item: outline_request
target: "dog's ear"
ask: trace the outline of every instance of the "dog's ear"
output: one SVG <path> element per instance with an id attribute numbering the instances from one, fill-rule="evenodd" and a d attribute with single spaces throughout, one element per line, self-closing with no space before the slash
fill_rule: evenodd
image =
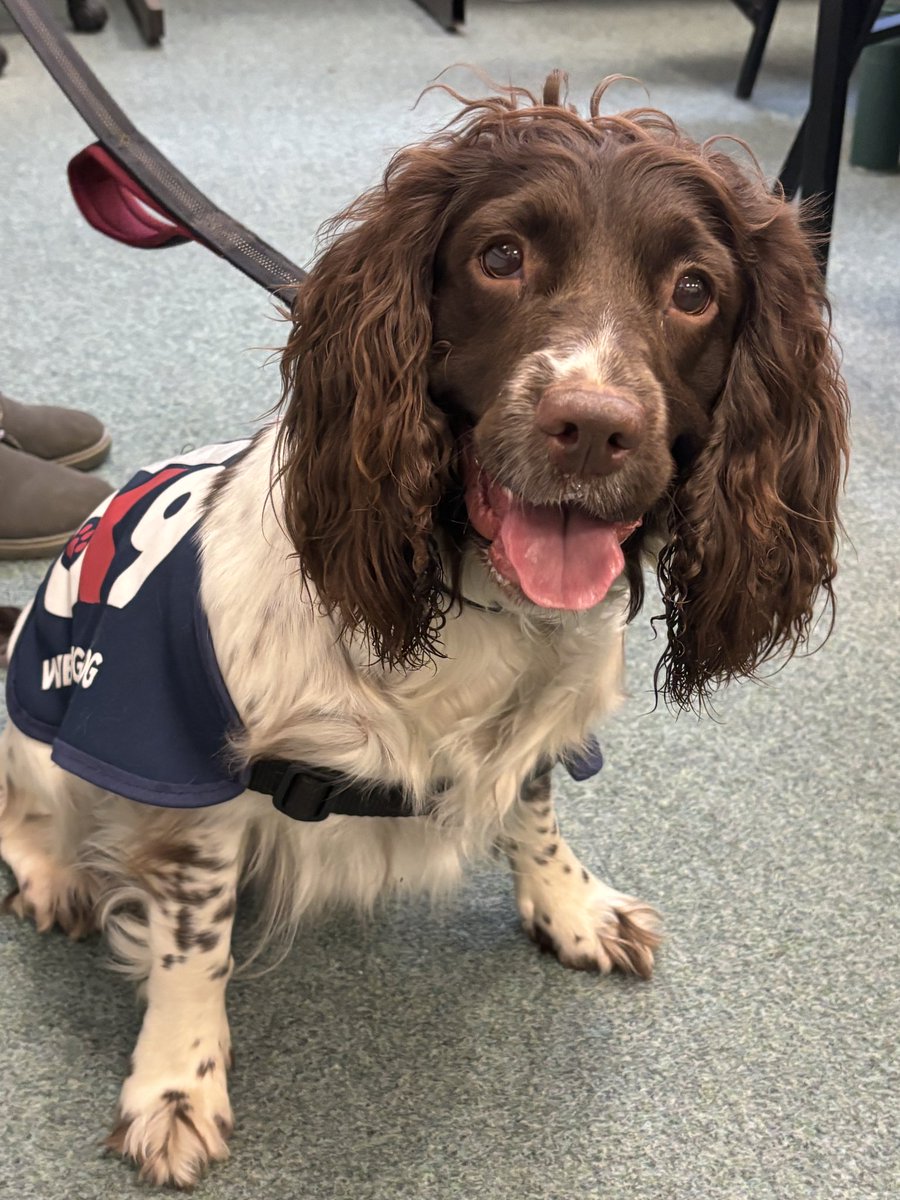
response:
<path id="1" fill-rule="evenodd" d="M 713 685 L 740 676 L 751 676 L 780 649 L 792 654 L 810 637 L 820 594 L 833 620 L 835 556 L 839 525 L 836 510 L 848 449 L 848 403 L 830 334 L 829 311 L 813 250 L 794 209 L 778 198 L 757 196 L 742 205 L 755 214 L 737 234 L 746 298 L 725 385 L 714 410 L 709 438 L 672 498 L 669 541 L 658 562 L 665 608 L 669 643 L 657 670 L 657 684 L 677 707 L 703 702 Z"/>
<path id="2" fill-rule="evenodd" d="M 426 387 L 432 339 L 431 314 L 433 260 L 446 222 L 452 184 L 439 151 L 419 146 L 399 153 L 389 167 L 383 184 L 363 196 L 331 223 L 339 232 L 301 289 L 293 311 L 293 330 L 283 358 L 285 405 L 278 449 L 286 524 L 304 571 L 325 607 L 336 614 L 343 628 L 364 631 L 376 655 L 387 664 L 418 665 L 433 650 L 440 604 L 440 566 L 432 535 L 433 511 L 447 484 L 452 443 L 443 414 L 430 402 Z"/>

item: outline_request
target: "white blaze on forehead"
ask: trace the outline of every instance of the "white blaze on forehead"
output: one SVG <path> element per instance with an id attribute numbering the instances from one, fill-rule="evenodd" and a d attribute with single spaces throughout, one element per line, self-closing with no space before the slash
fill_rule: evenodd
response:
<path id="1" fill-rule="evenodd" d="M 562 351 L 539 351 L 540 359 L 550 368 L 558 381 L 575 378 L 589 385 L 604 387 L 610 384 L 610 368 L 618 354 L 618 338 L 614 323 L 607 319 L 590 338 Z"/>

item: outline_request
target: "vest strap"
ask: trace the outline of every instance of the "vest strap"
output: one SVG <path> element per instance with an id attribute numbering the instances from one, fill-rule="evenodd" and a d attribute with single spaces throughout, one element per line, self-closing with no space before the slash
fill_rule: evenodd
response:
<path id="1" fill-rule="evenodd" d="M 252 790 L 271 796 L 275 808 L 294 820 L 315 822 L 323 820 L 332 814 L 377 817 L 401 817 L 414 815 L 407 793 L 401 786 L 357 780 L 330 768 L 297 761 L 261 760 L 252 765 L 248 786 Z"/>

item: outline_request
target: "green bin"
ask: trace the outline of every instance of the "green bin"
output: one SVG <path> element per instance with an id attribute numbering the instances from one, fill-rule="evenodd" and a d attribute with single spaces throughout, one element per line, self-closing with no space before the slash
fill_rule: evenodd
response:
<path id="1" fill-rule="evenodd" d="M 858 104 L 850 153 L 850 162 L 854 165 L 876 171 L 896 171 L 900 165 L 900 37 L 866 47 L 860 58 Z M 881 13 L 885 16 L 900 13 L 900 4 L 891 3 L 884 6 Z"/>

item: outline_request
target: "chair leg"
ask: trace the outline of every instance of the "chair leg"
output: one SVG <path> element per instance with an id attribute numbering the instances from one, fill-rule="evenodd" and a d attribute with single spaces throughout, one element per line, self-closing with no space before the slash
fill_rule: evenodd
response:
<path id="1" fill-rule="evenodd" d="M 106 24 L 108 15 L 105 6 L 98 0 L 68 0 L 68 7 L 70 19 L 75 29 L 80 32 L 99 32 Z"/>
<path id="2" fill-rule="evenodd" d="M 822 237 L 818 252 L 823 274 L 827 266 L 849 81 L 853 68 L 882 5 L 882 0 L 871 0 L 863 5 L 854 0 L 821 0 L 810 99 L 799 178 L 800 192 L 803 197 L 817 196 L 818 208 L 812 222 Z"/>
<path id="3" fill-rule="evenodd" d="M 415 0 L 423 8 L 445 29 L 449 32 L 454 32 L 465 20 L 465 0 Z"/>
<path id="4" fill-rule="evenodd" d="M 800 178 L 803 161 L 803 151 L 805 142 L 808 114 L 802 120 L 782 167 L 779 177 L 779 182 L 788 201 L 794 199 L 800 187 Z"/>
<path id="5" fill-rule="evenodd" d="M 749 99 L 752 93 L 764 53 L 778 4 L 778 0 L 762 0 L 753 20 L 754 29 L 750 44 L 743 62 L 736 87 L 736 97 L 743 99 Z"/>
<path id="6" fill-rule="evenodd" d="M 0 43 L 0 74 L 1 76 L 8 62 L 8 55 L 4 47 Z"/>
<path id="7" fill-rule="evenodd" d="M 163 0 L 128 0 L 128 5 L 145 42 L 152 46 L 158 45 L 162 39 L 165 31 L 164 24 Z"/>
<path id="8" fill-rule="evenodd" d="M 779 179 L 787 197 L 792 199 L 798 192 L 804 199 L 816 196 L 817 205 L 810 222 L 820 236 L 818 258 L 824 275 L 827 268 L 849 78 L 882 6 L 883 0 L 867 0 L 864 5 L 855 0 L 820 0 L 819 16 L 809 108 L 786 158 Z"/>

